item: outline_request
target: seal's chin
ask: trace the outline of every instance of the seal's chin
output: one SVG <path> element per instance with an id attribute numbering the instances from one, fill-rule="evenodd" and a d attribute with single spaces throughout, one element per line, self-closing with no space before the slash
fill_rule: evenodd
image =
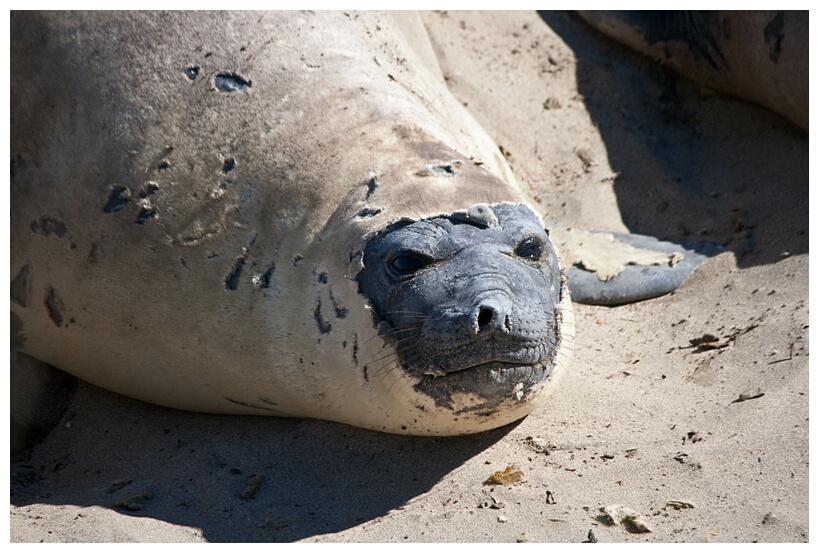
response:
<path id="1" fill-rule="evenodd" d="M 419 391 L 433 398 L 437 405 L 457 412 L 475 412 L 479 414 L 491 414 L 502 402 L 510 400 L 520 402 L 525 401 L 532 390 L 552 373 L 551 363 L 545 361 L 531 364 L 526 364 L 498 361 L 485 362 L 435 375 L 424 375 L 415 387 Z M 467 403 L 461 399 L 469 397 Z"/>

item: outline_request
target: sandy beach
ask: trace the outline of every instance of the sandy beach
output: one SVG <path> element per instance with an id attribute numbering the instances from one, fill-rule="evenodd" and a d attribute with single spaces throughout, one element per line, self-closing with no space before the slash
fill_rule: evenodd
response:
<path id="1" fill-rule="evenodd" d="M 600 542 L 806 542 L 809 538 L 809 474 L 808 133 L 768 110 L 700 86 L 599 35 L 572 14 L 524 12 L 426 12 L 422 16 L 447 84 L 501 148 L 521 185 L 541 207 L 549 224 L 644 234 L 676 242 L 708 242 L 723 247 L 671 295 L 616 308 L 575 305 L 576 339 L 570 371 L 548 401 L 519 423 L 486 433 L 454 438 L 422 438 L 382 434 L 325 421 L 195 414 L 149 405 L 82 383 L 66 418 L 41 444 L 11 463 L 10 541 L 14 542 L 580 542 L 593 538 Z M 487 483 L 491 475 L 508 467 L 519 476 L 508 484 Z M 612 522 L 606 512 L 625 511 L 622 522 Z"/>

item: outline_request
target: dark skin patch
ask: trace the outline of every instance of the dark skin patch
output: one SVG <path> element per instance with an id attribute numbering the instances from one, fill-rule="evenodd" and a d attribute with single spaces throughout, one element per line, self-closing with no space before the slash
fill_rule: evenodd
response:
<path id="1" fill-rule="evenodd" d="M 261 288 L 269 289 L 270 287 L 272 276 L 275 269 L 275 264 L 271 262 L 270 266 L 258 277 L 258 282 L 257 286 Z"/>
<path id="2" fill-rule="evenodd" d="M 131 190 L 124 186 L 113 186 L 111 190 L 107 201 L 103 208 L 103 212 L 108 213 L 115 213 L 120 211 L 131 201 Z"/>
<path id="3" fill-rule="evenodd" d="M 266 411 L 274 413 L 280 413 L 280 411 L 267 407 L 249 403 L 241 401 L 226 397 L 225 400 L 231 403 L 242 406 Z M 270 404 L 275 405 L 275 403 L 269 401 L 265 401 Z"/>
<path id="4" fill-rule="evenodd" d="M 252 82 L 237 74 L 233 73 L 220 73 L 215 76 L 214 84 L 219 91 L 231 93 L 244 91 L 252 86 Z"/>
<path id="5" fill-rule="evenodd" d="M 46 307 L 49 317 L 55 325 L 59 327 L 62 326 L 64 306 L 53 288 L 48 288 L 44 300 L 44 306 Z"/>
<path id="6" fill-rule="evenodd" d="M 15 178 L 18 174 L 20 170 L 26 166 L 26 163 L 24 159 L 21 155 L 17 155 L 11 159 L 11 179 Z"/>
<path id="7" fill-rule="evenodd" d="M 11 283 L 10 297 L 12 301 L 23 307 L 28 306 L 29 284 L 30 269 L 28 265 L 24 265 Z"/>
<path id="8" fill-rule="evenodd" d="M 345 319 L 348 314 L 348 309 L 339 303 L 338 302 L 332 293 L 332 289 L 329 292 L 330 299 L 334 309 L 336 316 L 336 318 L 341 319 Z"/>
<path id="9" fill-rule="evenodd" d="M 382 212 L 383 210 L 379 208 L 365 208 L 358 212 L 356 216 L 362 218 L 372 217 Z"/>
<path id="10" fill-rule="evenodd" d="M 142 189 L 137 196 L 141 199 L 143 199 L 153 195 L 159 190 L 159 186 L 156 182 L 150 181 L 144 184 Z"/>
<path id="11" fill-rule="evenodd" d="M 367 192 L 365 197 L 365 201 L 369 199 L 375 191 L 378 186 L 378 180 L 376 176 L 373 176 L 366 181 L 365 184 L 367 187 Z"/>
<path id="12" fill-rule="evenodd" d="M 44 215 L 31 223 L 30 228 L 32 232 L 45 236 L 54 235 L 61 239 L 66 234 L 67 230 L 66 224 L 62 220 L 55 216 L 48 216 Z"/>
<path id="13" fill-rule="evenodd" d="M 784 38 L 784 13 L 779 11 L 775 17 L 766 25 L 763 32 L 765 41 L 769 46 L 769 57 L 772 62 L 776 63 L 780 55 Z"/>
<path id="14" fill-rule="evenodd" d="M 328 334 L 332 331 L 332 327 L 330 323 L 326 322 L 321 312 L 321 303 L 320 299 L 317 299 L 317 303 L 314 312 L 314 318 L 317 324 L 320 334 Z"/>
<path id="15" fill-rule="evenodd" d="M 244 254 L 237 257 L 231 271 L 227 276 L 225 280 L 225 288 L 228 290 L 233 291 L 237 289 L 239 284 L 242 273 L 248 256 Z"/>
<path id="16" fill-rule="evenodd" d="M 144 206 L 140 208 L 140 211 L 137 216 L 136 223 L 142 225 L 151 220 L 158 217 L 158 213 L 155 207 L 148 206 Z"/>
<path id="17" fill-rule="evenodd" d="M 26 340 L 24 332 L 24 324 L 21 318 L 11 310 L 10 317 L 11 343 L 12 350 L 19 350 L 23 348 Z"/>

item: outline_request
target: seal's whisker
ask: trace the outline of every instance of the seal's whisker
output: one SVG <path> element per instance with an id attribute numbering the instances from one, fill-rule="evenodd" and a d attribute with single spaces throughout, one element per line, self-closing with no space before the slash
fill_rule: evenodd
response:
<path id="1" fill-rule="evenodd" d="M 399 359 L 400 357 L 396 351 L 390 351 L 380 357 L 373 356 L 373 357 L 367 360 L 365 364 L 370 365 L 375 363 L 379 363 L 385 360 L 394 359 Z"/>
<path id="2" fill-rule="evenodd" d="M 411 332 L 415 333 L 415 336 L 420 336 L 421 332 L 420 327 L 416 326 L 411 326 L 407 327 L 401 328 L 396 327 L 382 336 L 393 338 L 397 335 L 404 335 L 407 333 Z"/>
<path id="3" fill-rule="evenodd" d="M 400 310 L 395 310 L 393 311 L 384 311 L 384 315 L 413 315 L 419 318 L 425 318 L 429 316 L 429 315 L 423 312 L 418 311 Z"/>
<path id="4" fill-rule="evenodd" d="M 396 355 L 391 358 L 387 358 L 379 360 L 378 362 L 385 362 L 381 365 L 371 372 L 371 377 L 375 378 L 382 377 L 397 369 L 401 369 L 400 361 Z"/>
<path id="5" fill-rule="evenodd" d="M 397 334 L 402 334 L 413 331 L 420 333 L 420 326 L 409 326 L 401 328 L 399 327 L 392 328 L 384 334 L 376 335 L 372 336 L 362 343 L 367 344 L 371 341 L 377 338 L 391 338 Z"/>

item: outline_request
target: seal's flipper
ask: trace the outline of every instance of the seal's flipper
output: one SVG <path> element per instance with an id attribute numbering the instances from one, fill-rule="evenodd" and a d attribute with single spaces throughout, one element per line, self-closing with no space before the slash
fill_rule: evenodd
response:
<path id="1" fill-rule="evenodd" d="M 676 289 L 697 266 L 708 257 L 719 253 L 720 247 L 713 245 L 684 246 L 643 235 L 589 231 L 577 229 L 552 229 L 549 234 L 560 245 L 564 264 L 568 277 L 572 300 L 578 303 L 602 305 L 616 305 L 644 300 L 664 295 Z"/>
<path id="2" fill-rule="evenodd" d="M 78 382 L 76 378 L 45 363 L 20 352 L 12 351 L 10 369 L 10 405 L 11 433 L 10 447 L 12 455 L 39 443 L 60 421 L 73 398 Z"/>

